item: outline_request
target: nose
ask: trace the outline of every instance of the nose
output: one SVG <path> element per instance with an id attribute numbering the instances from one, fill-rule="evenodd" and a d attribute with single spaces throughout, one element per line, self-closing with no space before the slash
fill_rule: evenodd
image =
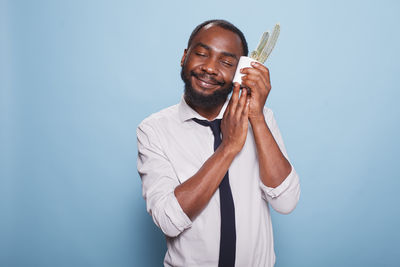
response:
<path id="1" fill-rule="evenodd" d="M 216 64 L 215 59 L 211 58 L 209 58 L 202 66 L 202 70 L 209 74 L 211 74 L 216 75 L 217 73 Z"/>

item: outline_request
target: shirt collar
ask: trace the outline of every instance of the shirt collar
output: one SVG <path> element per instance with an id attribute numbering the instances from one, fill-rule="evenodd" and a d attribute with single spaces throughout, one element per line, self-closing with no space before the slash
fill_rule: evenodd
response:
<path id="1" fill-rule="evenodd" d="M 192 119 L 195 118 L 203 120 L 208 120 L 199 114 L 187 104 L 184 98 L 184 96 L 183 95 L 179 104 L 178 111 L 181 122 L 184 122 Z M 224 112 L 227 106 L 229 100 L 227 99 L 224 104 L 220 112 L 216 118 L 214 119 L 222 119 L 223 117 Z"/>

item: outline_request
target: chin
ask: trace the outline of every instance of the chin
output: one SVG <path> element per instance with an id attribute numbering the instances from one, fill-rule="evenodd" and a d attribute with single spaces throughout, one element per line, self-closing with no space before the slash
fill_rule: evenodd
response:
<path id="1" fill-rule="evenodd" d="M 227 86 L 221 86 L 219 85 L 215 88 L 210 88 L 202 87 L 197 85 L 195 80 L 198 80 L 193 76 L 187 76 L 182 67 L 181 72 L 181 77 L 185 85 L 184 88 L 184 92 L 185 100 L 191 104 L 198 107 L 207 108 L 214 108 L 224 104 L 229 94 L 231 93 L 233 86 L 231 83 Z"/>
<path id="2" fill-rule="evenodd" d="M 198 89 L 194 88 L 190 82 L 185 83 L 185 89 L 184 93 L 185 95 L 185 99 L 193 105 L 204 108 L 215 108 L 224 104 L 228 96 L 232 90 L 232 86 L 228 87 L 224 87 L 216 90 L 202 89 Z"/>

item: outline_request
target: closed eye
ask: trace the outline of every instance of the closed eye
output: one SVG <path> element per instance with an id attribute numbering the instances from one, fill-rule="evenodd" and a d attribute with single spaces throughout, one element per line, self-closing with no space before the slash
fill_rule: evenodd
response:
<path id="1" fill-rule="evenodd" d="M 222 61 L 222 64 L 228 67 L 232 67 L 233 65 L 231 62 L 227 61 Z"/>
<path id="2" fill-rule="evenodd" d="M 206 57 L 206 54 L 198 52 L 195 53 L 195 54 L 202 57 Z"/>

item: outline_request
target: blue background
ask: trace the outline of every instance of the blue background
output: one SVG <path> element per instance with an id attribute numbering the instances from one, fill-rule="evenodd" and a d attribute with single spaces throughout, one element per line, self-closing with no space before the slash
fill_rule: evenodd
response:
<path id="1" fill-rule="evenodd" d="M 298 207 L 292 214 L 285 216 L 274 213 L 273 220 L 278 267 L 289 266 L 399 266 L 398 253 L 400 247 L 399 170 L 399 89 L 400 5 L 398 1 L 195 1 L 38 1 L 0 1 L 0 124 L 1 134 L 0 163 L 0 266 L 161 266 L 166 247 L 164 237 L 145 210 L 145 203 L 141 195 L 141 183 L 136 170 L 136 128 L 140 121 L 152 113 L 179 101 L 183 88 L 179 73 L 181 56 L 192 29 L 206 19 L 223 18 L 235 23 L 247 36 L 250 49 L 254 49 L 262 32 L 281 22 L 281 36 L 267 64 L 271 72 L 272 90 L 267 103 L 274 111 L 291 159 L 301 178 L 302 194 Z"/>

